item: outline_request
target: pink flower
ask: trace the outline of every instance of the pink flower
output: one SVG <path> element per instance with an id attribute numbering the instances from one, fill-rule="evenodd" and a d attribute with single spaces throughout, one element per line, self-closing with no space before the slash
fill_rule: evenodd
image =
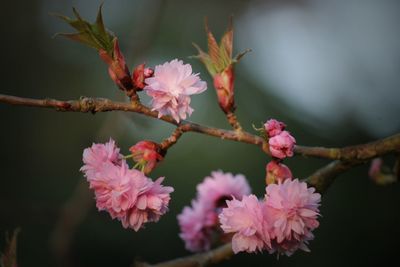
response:
<path id="1" fill-rule="evenodd" d="M 85 173 L 85 177 L 93 177 L 95 173 L 99 171 L 104 163 L 109 162 L 117 165 L 121 165 L 122 154 L 119 153 L 120 149 L 115 145 L 115 142 L 111 137 L 108 143 L 102 144 L 93 144 L 91 148 L 86 148 L 83 153 L 83 158 L 84 166 L 80 170 Z"/>
<path id="2" fill-rule="evenodd" d="M 210 248 L 212 240 L 210 239 L 217 233 L 218 215 L 221 211 L 223 207 L 226 207 L 226 201 L 234 198 L 241 199 L 245 195 L 249 194 L 251 190 L 244 176 L 242 175 L 233 175 L 230 173 L 224 173 L 221 171 L 214 171 L 210 177 L 206 177 L 202 183 L 197 186 L 197 196 L 196 200 L 192 201 L 192 207 L 185 207 L 180 215 L 178 215 L 178 219 L 181 231 L 180 237 L 184 240 L 186 249 L 195 252 L 203 251 Z"/>
<path id="3" fill-rule="evenodd" d="M 134 206 L 137 201 L 138 196 L 148 183 L 148 178 L 144 176 L 141 172 L 134 169 L 131 171 L 125 161 L 122 161 L 121 167 L 108 162 L 104 163 L 99 171 L 93 176 L 89 176 L 88 179 L 90 183 L 90 188 L 94 190 L 95 193 L 96 205 L 100 211 L 105 210 L 110 213 L 111 217 L 120 219 L 125 216 L 126 212 Z"/>
<path id="4" fill-rule="evenodd" d="M 286 125 L 282 122 L 278 121 L 274 119 L 269 119 L 264 125 L 265 130 L 269 138 L 273 137 L 279 134 L 285 129 Z"/>
<path id="5" fill-rule="evenodd" d="M 192 68 L 190 64 L 185 64 L 180 60 L 176 59 L 157 66 L 156 65 L 153 77 L 145 79 L 146 86 L 143 88 L 152 99 L 151 104 L 152 110 L 156 110 L 160 113 L 157 116 L 170 115 L 178 122 L 182 119 L 186 119 L 188 113 L 189 117 L 193 110 L 189 105 L 190 103 L 190 95 L 194 94 L 198 94 L 206 90 L 207 86 L 205 82 L 200 80 L 197 74 L 192 74 Z"/>
<path id="6" fill-rule="evenodd" d="M 291 157 L 293 156 L 293 152 L 294 146 L 296 142 L 295 138 L 288 132 L 287 131 L 283 131 L 279 134 L 274 136 L 269 139 L 269 148 L 272 155 L 274 157 L 282 159 L 286 157 Z"/>
<path id="7" fill-rule="evenodd" d="M 217 216 L 214 211 L 206 210 L 202 203 L 194 200 L 191 207 L 189 206 L 184 207 L 182 213 L 178 215 L 178 221 L 181 231 L 179 235 L 185 243 L 185 248 L 190 251 L 195 252 L 204 251 L 210 249 L 211 245 L 211 241 L 212 235 L 215 229 L 213 229 L 217 221 Z"/>
<path id="8" fill-rule="evenodd" d="M 151 172 L 155 167 L 157 163 L 163 159 L 162 153 L 161 149 L 159 145 L 151 141 L 140 141 L 133 146 L 129 149 L 132 154 L 134 161 L 138 163 L 143 169 L 143 170 L 146 174 Z"/>
<path id="9" fill-rule="evenodd" d="M 119 148 L 115 146 L 115 142 L 111 139 L 107 144 L 93 144 L 91 148 L 85 149 L 83 155 L 84 166 L 80 170 L 84 172 L 89 184 L 90 188 L 94 190 L 97 208 L 101 211 L 104 210 L 108 212 L 112 218 L 120 220 L 125 228 L 129 227 L 137 231 L 147 222 L 156 222 L 168 209 L 168 204 L 170 200 L 170 193 L 174 191 L 172 187 L 165 187 L 161 185 L 164 178 L 159 178 L 154 182 L 143 173 L 135 169 L 130 169 L 128 165 L 119 152 Z"/>
<path id="10" fill-rule="evenodd" d="M 300 248 L 304 248 L 306 241 L 311 239 L 310 232 L 319 226 L 317 219 L 319 212 L 320 194 L 316 193 L 314 188 L 307 188 L 306 182 L 299 182 L 297 179 L 293 180 L 286 179 L 283 183 L 277 184 L 271 184 L 266 187 L 266 199 L 264 207 L 264 215 L 266 219 L 271 227 L 270 232 L 271 239 L 275 239 L 275 250 L 286 252 L 285 246 L 294 247 L 293 241 Z"/>
<path id="11" fill-rule="evenodd" d="M 161 184 L 165 177 L 160 177 L 154 182 L 151 181 L 151 179 L 147 179 L 147 183 L 137 197 L 137 200 L 135 204 L 131 209 L 127 211 L 126 215 L 121 218 L 121 222 L 125 228 L 129 227 L 137 231 L 142 227 L 144 223 L 151 222 L 157 222 L 163 214 L 165 214 L 168 210 L 168 206 L 170 199 L 170 195 L 174 190 L 173 188 L 168 186 L 166 187 L 162 186 Z"/>
<path id="12" fill-rule="evenodd" d="M 266 184 L 268 185 L 274 183 L 280 183 L 284 181 L 286 179 L 290 179 L 293 177 L 291 172 L 289 168 L 285 165 L 275 160 L 272 160 L 267 164 L 266 169 Z"/>
<path id="13" fill-rule="evenodd" d="M 267 222 L 263 217 L 261 205 L 256 196 L 251 195 L 249 196 L 243 196 L 241 201 L 234 199 L 227 202 L 228 207 L 223 209 L 219 216 L 221 227 L 225 233 L 234 233 L 232 240 L 232 248 L 235 254 L 241 251 L 251 252 L 262 251 L 265 246 L 271 247 L 269 232 L 267 231 L 268 227 Z"/>
<path id="14" fill-rule="evenodd" d="M 247 195 L 251 193 L 250 187 L 245 177 L 241 174 L 235 175 L 230 174 L 232 173 L 224 173 L 221 171 L 215 171 L 211 173 L 211 176 L 206 177 L 202 183 L 197 186 L 197 193 L 199 201 L 203 203 L 204 206 L 209 207 L 214 209 L 216 208 L 225 207 L 226 205 L 225 201 L 234 198 L 241 199 L 243 195 Z"/>

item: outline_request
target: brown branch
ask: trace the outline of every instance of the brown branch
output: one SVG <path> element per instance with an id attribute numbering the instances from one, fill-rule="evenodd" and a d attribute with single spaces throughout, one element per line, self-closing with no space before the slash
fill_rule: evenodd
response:
<path id="1" fill-rule="evenodd" d="M 126 103 L 113 101 L 103 98 L 96 98 L 82 97 L 78 100 L 63 101 L 51 99 L 38 99 L 24 98 L 0 94 L 0 102 L 16 105 L 47 108 L 52 108 L 59 111 L 88 112 L 96 113 L 116 110 L 139 113 L 149 117 L 155 118 L 179 126 L 182 132 L 196 132 L 224 139 L 257 145 L 261 147 L 265 153 L 270 154 L 267 142 L 262 138 L 244 131 L 230 131 L 198 124 L 185 120 L 178 123 L 170 116 L 163 116 L 158 118 L 158 113 L 137 102 Z M 295 146 L 295 153 L 307 157 L 315 157 L 349 161 L 356 160 L 366 160 L 392 152 L 400 151 L 400 133 L 386 138 L 370 143 L 340 148 L 329 148 L 317 147 Z"/>
<path id="2" fill-rule="evenodd" d="M 137 262 L 134 267 L 202 267 L 207 266 L 218 263 L 222 261 L 230 258 L 233 254 L 232 248 L 231 247 L 231 243 L 229 243 L 216 248 L 207 252 L 192 255 L 160 263 L 154 265 L 142 262 Z"/>
<path id="3" fill-rule="evenodd" d="M 362 161 L 347 162 L 336 160 L 321 168 L 316 171 L 310 176 L 305 180 L 309 185 L 315 187 L 318 192 L 324 193 L 333 182 L 338 175 L 352 168 L 353 167 L 362 163 Z"/>
<path id="4" fill-rule="evenodd" d="M 165 150 L 169 149 L 172 145 L 174 145 L 183 134 L 184 133 L 183 126 L 178 126 L 170 136 L 162 141 L 160 144 L 161 149 Z"/>

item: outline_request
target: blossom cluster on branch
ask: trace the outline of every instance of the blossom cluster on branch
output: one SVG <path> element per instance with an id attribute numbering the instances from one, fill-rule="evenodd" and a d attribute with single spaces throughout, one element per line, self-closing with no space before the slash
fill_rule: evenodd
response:
<path id="1" fill-rule="evenodd" d="M 251 188 L 244 175 L 218 171 L 214 171 L 197 186 L 197 193 L 190 206 L 185 206 L 177 218 L 181 231 L 179 235 L 188 250 L 199 254 L 165 263 L 165 266 L 197 266 L 220 261 L 232 253 L 265 251 L 289 256 L 298 250 L 309 251 L 308 244 L 314 237 L 313 232 L 319 225 L 318 219 L 321 196 L 319 192 L 323 192 L 335 176 L 355 165 L 372 160 L 369 175 L 374 182 L 384 185 L 396 182 L 400 174 L 400 134 L 372 143 L 340 149 L 312 148 L 296 146 L 296 140 L 286 128 L 285 123 L 272 119 L 267 120 L 258 131 L 260 136 L 253 135 L 243 130 L 235 114 L 236 104 L 234 96 L 235 65 L 249 49 L 233 57 L 233 32 L 232 21 L 218 44 L 206 21 L 208 53 L 195 44 L 199 54 L 193 57 L 200 59 L 212 77 L 218 104 L 232 127 L 232 131 L 209 127 L 185 121 L 194 111 L 191 105 L 191 96 L 204 92 L 207 88 L 206 82 L 200 79 L 200 73 L 193 73 L 192 66 L 177 58 L 151 68 L 142 63 L 130 71 L 115 35 L 105 28 L 100 7 L 95 23 L 89 23 L 74 9 L 75 19 L 61 15 L 57 15 L 78 31 L 74 33 L 62 33 L 61 35 L 96 49 L 100 57 L 107 65 L 110 78 L 129 98 L 130 104 L 112 102 L 107 99 L 94 99 L 84 98 L 79 101 L 37 100 L 0 95 L 0 101 L 12 104 L 55 108 L 62 111 L 76 111 L 89 112 L 119 110 L 136 112 L 166 121 L 177 126 L 174 132 L 161 142 L 142 140 L 131 146 L 129 155 L 123 155 L 113 139 L 105 143 L 94 144 L 83 151 L 83 165 L 81 170 L 94 193 L 97 208 L 110 214 L 111 218 L 119 220 L 123 227 L 137 231 L 150 222 L 156 222 L 167 213 L 173 187 L 162 185 L 164 177 L 153 180 L 149 177 L 151 173 L 165 157 L 168 149 L 175 144 L 183 133 L 193 131 L 218 137 L 257 145 L 273 159 L 265 165 L 265 194 L 261 199 L 251 193 Z M 317 171 L 307 179 L 307 183 L 296 178 L 283 160 L 296 154 L 328 158 L 336 160 Z M 380 157 L 391 152 L 397 153 L 396 161 L 392 169 L 385 165 Z M 148 107 L 141 103 L 139 95 L 143 90 L 151 99 Z M 226 245 L 212 250 L 217 245 L 231 243 L 228 250 Z M 127 162 L 133 161 L 132 168 Z"/>

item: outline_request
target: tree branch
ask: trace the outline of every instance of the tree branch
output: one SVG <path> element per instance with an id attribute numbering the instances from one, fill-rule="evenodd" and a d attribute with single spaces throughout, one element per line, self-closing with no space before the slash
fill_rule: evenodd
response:
<path id="1" fill-rule="evenodd" d="M 82 112 L 91 112 L 91 113 L 112 111 L 116 110 L 137 113 L 164 121 L 178 126 L 182 132 L 196 132 L 224 139 L 246 143 L 253 144 L 261 147 L 266 154 L 270 155 L 267 141 L 260 137 L 244 131 L 233 131 L 216 128 L 198 124 L 184 120 L 178 123 L 170 116 L 163 116 L 158 119 L 158 113 L 137 102 L 128 103 L 118 102 L 103 98 L 96 98 L 82 97 L 78 100 L 63 101 L 52 99 L 38 99 L 24 98 L 0 94 L 0 102 L 14 105 L 18 105 L 34 107 L 51 108 L 59 111 Z M 295 146 L 294 150 L 296 154 L 308 157 L 328 158 L 329 159 L 350 161 L 355 160 L 367 160 L 391 152 L 400 151 L 400 133 L 392 136 L 370 143 L 340 148 L 309 147 L 303 146 Z"/>

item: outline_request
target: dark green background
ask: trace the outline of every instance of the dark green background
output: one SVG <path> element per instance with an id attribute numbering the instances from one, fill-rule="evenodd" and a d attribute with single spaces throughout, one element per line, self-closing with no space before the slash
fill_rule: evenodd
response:
<path id="1" fill-rule="evenodd" d="M 0 103 L 0 169 L 0 248 L 4 247 L 4 233 L 21 226 L 18 249 L 19 266 L 128 266 L 136 259 L 157 262 L 188 254 L 179 238 L 176 216 L 195 194 L 195 185 L 214 169 L 246 174 L 255 194 L 262 197 L 264 189 L 265 164 L 270 160 L 257 147 L 218 139 L 193 133 L 185 134 L 176 146 L 170 149 L 164 162 L 152 173 L 152 177 L 166 176 L 165 184 L 175 187 L 169 211 L 157 224 L 149 224 L 138 232 L 123 229 L 118 221 L 112 221 L 106 212 L 98 213 L 93 202 L 89 202 L 90 209 L 75 232 L 65 232 L 71 239 L 69 262 L 56 258 L 52 241 L 52 234 L 63 205 L 73 193 L 78 184 L 84 180 L 80 172 L 82 151 L 93 142 L 105 142 L 110 136 L 117 140 L 125 154 L 129 146 L 142 139 L 162 140 L 174 129 L 169 125 L 137 115 L 117 112 L 97 114 L 59 113 L 52 110 L 9 106 Z M 1 40 L 1 93 L 38 98 L 52 97 L 63 99 L 76 99 L 82 96 L 95 96 L 123 100 L 124 96 L 115 87 L 108 77 L 104 63 L 100 61 L 95 51 L 61 38 L 51 39 L 52 34 L 58 31 L 69 31 L 68 27 L 47 13 L 58 12 L 71 15 L 71 7 L 76 6 L 86 18 L 93 19 L 100 1 L 7 1 L 2 4 L 2 14 L 0 18 Z M 316 231 L 310 254 L 300 252 L 289 258 L 271 256 L 266 253 L 257 255 L 241 254 L 220 266 L 346 266 L 398 264 L 398 242 L 400 235 L 400 184 L 383 187 L 375 186 L 367 176 L 367 166 L 360 166 L 340 176 L 323 199 L 321 210 L 321 225 Z M 243 10 L 252 3 L 248 1 L 104 1 L 104 21 L 119 37 L 122 49 L 131 66 L 147 61 L 151 66 L 176 58 L 185 59 L 209 83 L 209 90 L 191 99 L 195 110 L 190 120 L 223 128 L 229 127 L 216 103 L 212 84 L 203 66 L 186 57 L 195 53 L 191 45 L 192 40 L 205 47 L 205 35 L 203 29 L 203 18 L 208 15 L 213 29 L 218 36 L 224 31 L 230 14 L 240 17 Z M 236 100 L 238 116 L 247 130 L 251 131 L 251 125 L 275 117 L 286 122 L 300 145 L 341 146 L 369 141 L 375 139 L 357 127 L 357 121 L 345 120 L 331 127 L 332 137 L 326 138 L 295 119 L 285 101 L 261 90 L 262 85 L 256 80 L 248 80 L 246 75 L 250 70 L 237 66 Z M 286 160 L 296 176 L 302 178 L 328 162 L 326 160 L 297 158 Z M 243 59 L 251 61 L 258 53 L 254 51 Z M 86 202 L 82 200 L 78 205 L 84 207 Z M 236 31 L 240 31 L 240 25 L 236 25 Z"/>

